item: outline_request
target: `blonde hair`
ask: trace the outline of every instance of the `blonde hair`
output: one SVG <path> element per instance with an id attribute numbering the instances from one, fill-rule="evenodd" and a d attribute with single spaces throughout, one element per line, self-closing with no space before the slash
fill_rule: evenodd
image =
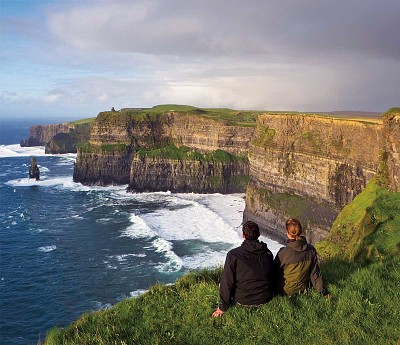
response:
<path id="1" fill-rule="evenodd" d="M 289 218 L 286 222 L 286 230 L 289 235 L 296 238 L 296 240 L 299 238 L 302 233 L 302 226 L 298 219 L 293 218 Z"/>

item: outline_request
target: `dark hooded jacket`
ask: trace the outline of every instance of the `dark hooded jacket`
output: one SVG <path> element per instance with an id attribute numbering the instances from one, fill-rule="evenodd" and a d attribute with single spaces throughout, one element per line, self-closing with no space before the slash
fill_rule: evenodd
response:
<path id="1" fill-rule="evenodd" d="M 272 280 L 273 266 L 273 256 L 266 244 L 257 240 L 245 240 L 240 247 L 228 251 L 220 284 L 220 303 L 219 307 L 222 311 L 226 311 L 232 303 L 237 302 L 243 305 L 259 305 L 267 302 L 272 298 L 273 292 Z"/>
<path id="2" fill-rule="evenodd" d="M 277 286 L 278 292 L 287 295 L 301 292 L 312 286 L 319 292 L 325 294 L 328 292 L 324 287 L 322 276 L 318 264 L 317 253 L 314 247 L 310 243 L 309 245 L 304 237 L 300 237 L 300 239 L 294 240 L 289 240 L 287 246 L 279 250 L 274 260 L 274 266 L 276 274 Z"/>

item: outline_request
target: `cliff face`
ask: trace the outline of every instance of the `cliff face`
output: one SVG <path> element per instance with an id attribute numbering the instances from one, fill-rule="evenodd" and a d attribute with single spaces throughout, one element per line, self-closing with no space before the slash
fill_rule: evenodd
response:
<path id="1" fill-rule="evenodd" d="M 89 184 L 110 184 L 125 181 L 129 182 L 129 189 L 133 191 L 145 191 L 166 190 L 186 192 L 219 192 L 228 193 L 236 191 L 244 191 L 244 185 L 248 178 L 248 162 L 202 162 L 198 160 L 184 160 L 179 163 L 167 157 L 150 159 L 139 159 L 135 154 L 138 150 L 158 148 L 171 144 L 181 147 L 190 147 L 201 153 L 214 151 L 219 149 L 232 153 L 247 155 L 248 147 L 255 128 L 235 126 L 227 126 L 219 121 L 176 112 L 168 112 L 161 114 L 148 114 L 141 112 L 130 111 L 120 112 L 105 112 L 98 115 L 91 131 L 88 148 L 84 150 L 78 150 L 78 155 L 74 171 L 74 181 Z M 119 151 L 121 145 L 127 149 L 122 155 Z M 114 172 L 109 166 L 115 163 Z M 110 151 L 114 159 L 110 159 Z M 96 163 L 91 166 L 92 159 Z M 236 188 L 232 185 L 237 182 Z M 169 178 L 168 174 L 174 175 Z"/>
<path id="2" fill-rule="evenodd" d="M 384 114 L 384 125 L 383 130 L 385 141 L 384 143 L 385 157 L 384 156 L 386 166 L 384 167 L 385 169 L 387 184 L 390 190 L 396 192 L 400 192 L 400 108 L 393 108 Z"/>
<path id="3" fill-rule="evenodd" d="M 83 124 L 76 125 L 71 128 L 68 133 L 61 132 L 55 135 L 50 141 L 46 143 L 45 149 L 45 153 L 57 154 L 70 153 L 77 153 L 77 146 L 81 143 L 87 142 L 89 139 L 92 126 L 92 123 L 85 123 Z"/>
<path id="4" fill-rule="evenodd" d="M 276 238 L 286 235 L 283 226 L 285 218 L 295 216 L 305 223 L 309 223 L 309 237 L 314 241 L 325 237 L 337 212 L 365 187 L 367 181 L 373 177 L 378 169 L 380 154 L 383 142 L 381 124 L 313 116 L 268 114 L 260 116 L 254 139 L 251 144 L 249 153 L 250 171 L 250 181 L 246 201 L 245 219 L 261 220 L 267 232 L 274 233 Z M 286 199 L 286 203 L 276 203 L 277 199 Z M 302 210 L 298 209 L 301 204 Z"/>
<path id="5" fill-rule="evenodd" d="M 205 152 L 220 149 L 233 154 L 242 155 L 247 155 L 249 144 L 254 133 L 254 127 L 246 127 L 226 125 L 222 122 L 217 121 L 192 115 L 188 115 L 176 113 L 171 113 L 166 117 L 166 121 L 163 130 L 166 136 L 171 138 L 174 143 L 178 146 L 184 145 Z"/>
<path id="6" fill-rule="evenodd" d="M 102 185 L 125 184 L 129 184 L 129 176 L 131 153 L 128 148 L 122 149 L 115 148 L 102 151 L 101 149 L 93 150 L 88 152 L 82 149 L 78 149 L 78 153 L 75 165 L 73 176 L 74 182 L 80 182 L 86 185 Z"/>
<path id="7" fill-rule="evenodd" d="M 29 137 L 26 141 L 21 141 L 21 146 L 44 146 L 55 136 L 60 133 L 68 133 L 74 126 L 68 123 L 61 123 L 63 124 L 42 125 L 30 126 Z"/>
<path id="8" fill-rule="evenodd" d="M 183 192 L 208 193 L 226 193 L 245 192 L 248 179 L 248 166 L 247 162 L 241 161 L 226 162 L 190 160 L 181 160 L 161 158 L 151 158 L 135 156 L 131 164 L 129 190 L 133 192 L 147 192 L 160 191 Z"/>

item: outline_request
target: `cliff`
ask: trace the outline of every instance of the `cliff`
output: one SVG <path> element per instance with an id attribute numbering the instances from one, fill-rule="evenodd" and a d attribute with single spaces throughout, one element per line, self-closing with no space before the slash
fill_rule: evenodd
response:
<path id="1" fill-rule="evenodd" d="M 309 240 L 318 241 L 326 236 L 339 210 L 359 194 L 378 169 L 381 150 L 383 146 L 382 125 L 377 123 L 308 115 L 266 114 L 259 117 L 254 139 L 251 143 L 249 155 L 250 169 L 250 180 L 246 195 L 246 206 L 244 218 L 259 221 L 267 234 L 283 239 L 285 238 L 284 222 L 289 216 L 299 218 L 306 226 L 306 230 Z"/>
<path id="2" fill-rule="evenodd" d="M 28 139 L 20 143 L 22 147 L 27 146 L 44 146 L 55 136 L 60 133 L 68 133 L 74 126 L 68 123 L 61 123 L 63 124 L 39 125 L 31 126 L 30 128 L 29 135 Z"/>
<path id="3" fill-rule="evenodd" d="M 83 123 L 74 125 L 67 133 L 59 133 L 53 137 L 50 141 L 46 143 L 45 149 L 45 153 L 59 154 L 66 153 L 77 153 L 77 147 L 80 143 L 84 143 L 88 141 L 90 137 L 91 127 L 92 129 L 93 123 L 88 121 L 87 123 Z"/>
<path id="4" fill-rule="evenodd" d="M 384 136 L 384 160 L 382 169 L 384 170 L 382 172 L 386 178 L 386 185 L 391 191 L 400 192 L 400 108 L 393 108 L 383 114 L 384 120 L 383 134 Z"/>
<path id="5" fill-rule="evenodd" d="M 29 138 L 20 142 L 20 146 L 45 146 L 45 153 L 57 154 L 64 153 L 77 153 L 77 145 L 88 141 L 90 136 L 91 128 L 93 124 L 93 118 L 78 121 L 60 124 L 42 125 L 31 126 L 29 134 Z"/>
<path id="6" fill-rule="evenodd" d="M 173 147 L 175 158 L 167 158 L 174 155 L 161 155 L 160 152 L 155 156 L 152 152 L 141 152 L 134 157 L 131 166 L 129 187 L 128 191 L 139 192 L 165 191 L 178 192 L 219 193 L 226 193 L 245 192 L 248 179 L 248 160 L 244 157 L 237 157 L 224 151 L 213 151 L 207 154 L 201 154 L 195 151 L 188 150 L 184 147 L 179 148 Z"/>
<path id="7" fill-rule="evenodd" d="M 103 112 L 98 115 L 91 131 L 89 145 L 79 150 L 74 172 L 74 181 L 89 184 L 129 183 L 129 191 L 145 191 L 168 190 L 179 192 L 217 192 L 226 193 L 244 191 L 248 178 L 248 163 L 246 157 L 250 140 L 254 131 L 254 122 L 239 126 L 231 117 L 242 119 L 241 115 L 237 116 L 236 112 L 228 110 L 222 114 L 228 118 L 221 118 L 220 112 L 203 110 L 193 107 L 161 106 L 148 109 L 129 109 L 116 112 Z M 186 152 L 193 151 L 192 156 L 175 159 L 176 149 Z M 173 152 L 165 151 L 163 155 L 154 156 L 154 150 L 167 147 L 174 147 Z M 225 158 L 221 160 L 218 154 L 206 158 L 205 154 L 222 151 Z M 151 159 L 147 155 L 153 155 Z"/>

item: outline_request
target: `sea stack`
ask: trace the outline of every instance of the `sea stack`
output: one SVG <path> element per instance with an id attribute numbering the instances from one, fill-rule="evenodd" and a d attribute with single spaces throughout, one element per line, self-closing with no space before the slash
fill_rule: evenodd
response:
<path id="1" fill-rule="evenodd" d="M 35 157 L 32 157 L 31 162 L 31 164 L 29 168 L 29 178 L 34 178 L 38 181 L 40 178 L 40 171 L 38 167 L 37 162 Z"/>

